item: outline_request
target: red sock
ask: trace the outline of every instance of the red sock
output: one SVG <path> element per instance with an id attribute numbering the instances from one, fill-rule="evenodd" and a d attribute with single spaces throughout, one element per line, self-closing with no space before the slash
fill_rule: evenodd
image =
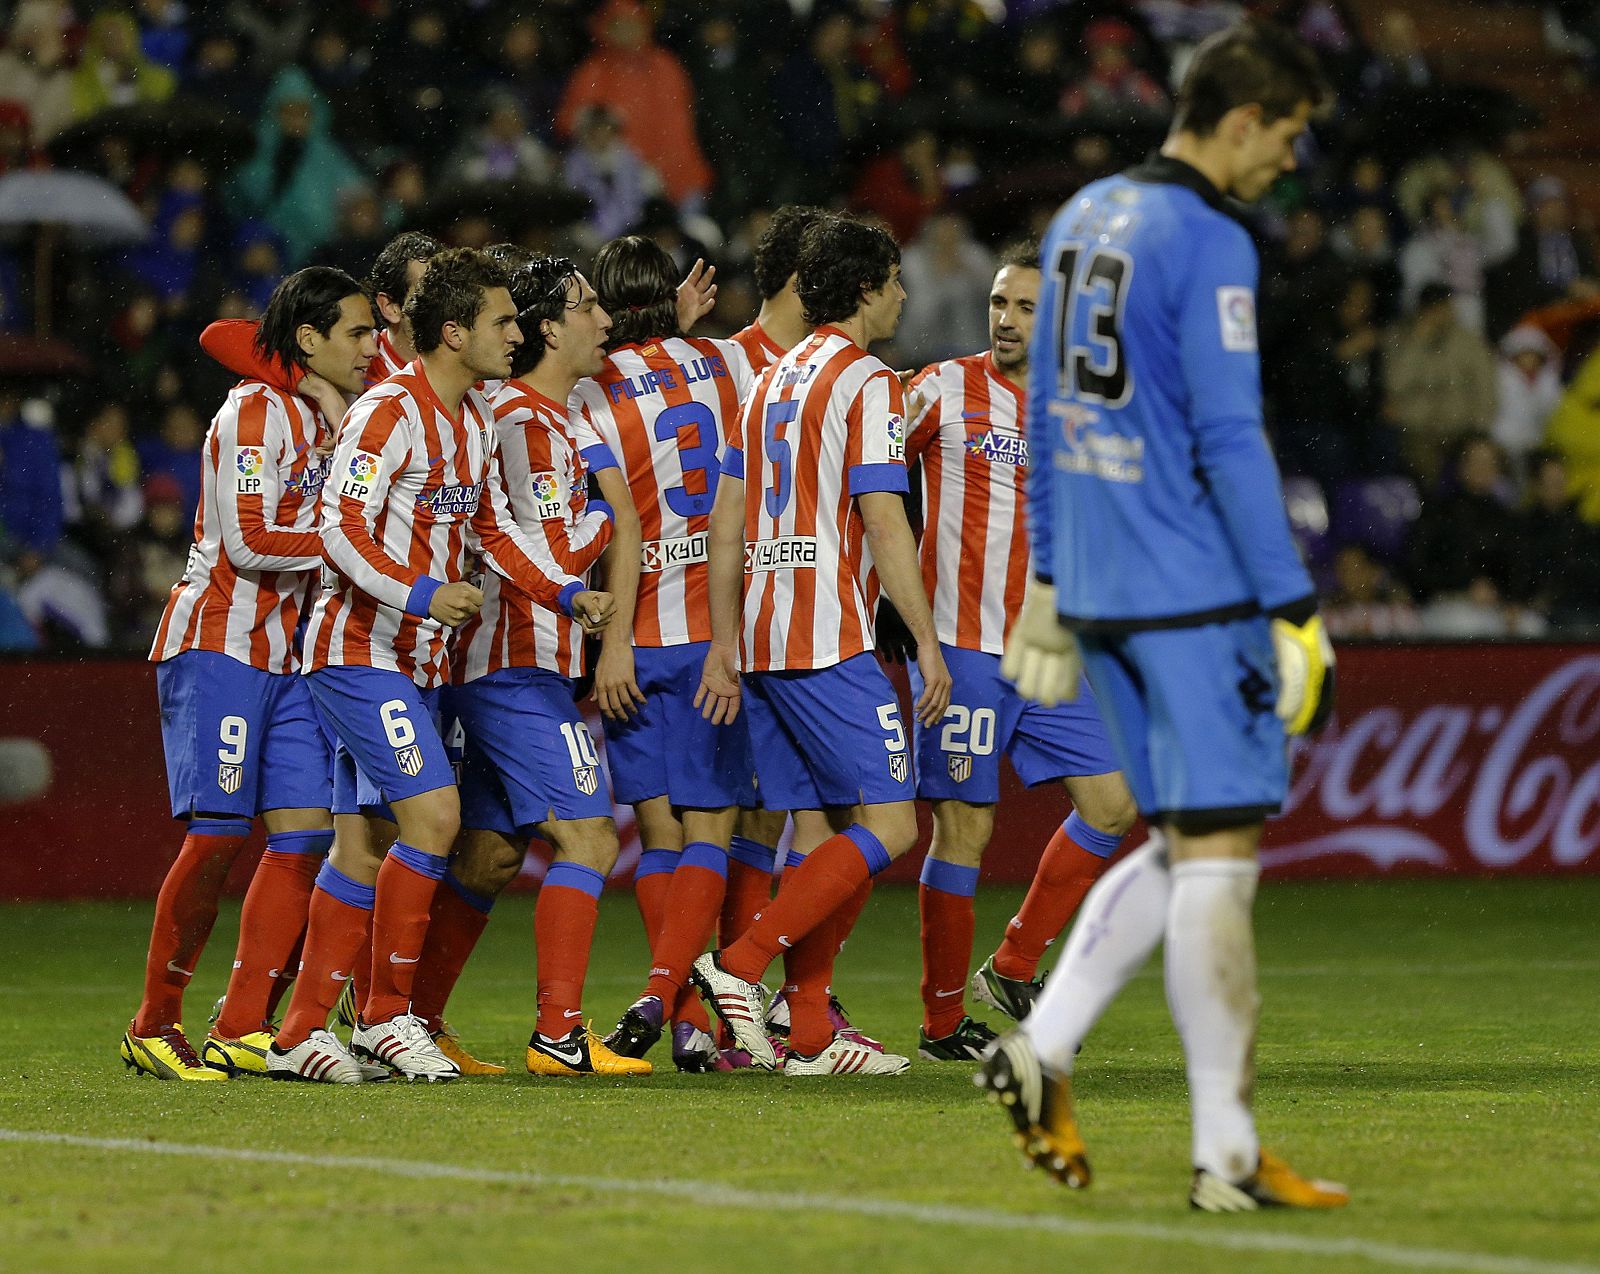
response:
<path id="1" fill-rule="evenodd" d="M 1003 941 L 994 956 L 994 969 L 1002 976 L 1019 980 L 1032 980 L 1046 947 L 1061 933 L 1096 880 L 1105 870 L 1118 839 L 1095 830 L 1074 814 L 1059 828 L 1046 847 L 1025 899 L 1016 916 L 1010 921 Z M 1091 852 L 1082 841 L 1098 840 L 1104 853 Z"/>
<path id="2" fill-rule="evenodd" d="M 298 969 L 303 959 L 306 932 L 303 928 L 289 957 L 281 967 L 280 976 L 274 979 L 266 1007 L 266 1017 L 269 1021 L 275 1018 L 280 1004 L 296 979 Z"/>
<path id="3" fill-rule="evenodd" d="M 440 1029 L 446 1003 L 465 965 L 487 925 L 493 899 L 467 891 L 448 875 L 434 896 L 421 962 L 417 967 L 412 992 L 412 1012 L 426 1022 L 431 1032 Z"/>
<path id="4" fill-rule="evenodd" d="M 282 1027 L 277 1034 L 277 1045 L 286 1051 L 303 1042 L 313 1030 L 326 1028 L 328 1017 L 353 972 L 362 944 L 369 943 L 374 890 L 345 876 L 327 862 L 319 873 L 310 903 L 304 953 Z"/>
<path id="5" fill-rule="evenodd" d="M 835 954 L 841 953 L 845 944 L 857 923 L 873 891 L 874 885 L 873 879 L 869 878 L 856 891 L 836 912 L 834 918 L 834 926 L 836 947 Z"/>
<path id="6" fill-rule="evenodd" d="M 790 876 L 787 872 L 775 898 L 758 916 L 744 935 L 721 954 L 724 969 L 748 981 L 758 981 L 780 949 L 793 947 L 841 906 L 873 874 L 889 864 L 889 854 L 873 834 L 854 824 L 843 833 L 835 835 L 812 851 Z"/>
<path id="7" fill-rule="evenodd" d="M 249 820 L 193 819 L 179 854 L 168 871 L 158 895 L 148 951 L 142 1000 L 133 1025 L 134 1035 L 151 1036 L 181 1019 L 183 994 L 216 919 L 219 897 L 229 869 L 243 846 L 250 829 Z"/>
<path id="8" fill-rule="evenodd" d="M 304 931 L 314 882 L 332 834 L 310 833 L 316 849 L 283 851 L 272 847 L 284 838 L 268 835 L 268 850 L 263 854 L 247 892 L 241 913 L 239 941 L 223 1008 L 213 1031 L 222 1038 L 235 1039 L 264 1028 L 274 987 L 285 971 L 294 972 L 289 960 Z M 297 842 L 306 834 L 288 833 Z"/>
<path id="9" fill-rule="evenodd" d="M 679 856 L 678 851 L 653 849 L 643 851 L 634 876 L 635 898 L 652 952 L 664 919 L 671 882 Z"/>
<path id="10" fill-rule="evenodd" d="M 811 1057 L 828 1046 L 834 1036 L 829 1014 L 829 988 L 838 947 L 838 927 L 835 919 L 831 918 L 826 922 L 818 925 L 784 954 L 784 997 L 790 1013 L 790 1048 Z"/>
<path id="11" fill-rule="evenodd" d="M 719 919 L 720 946 L 729 946 L 747 930 L 754 918 L 771 899 L 773 870 L 775 851 L 756 842 L 735 836 L 730 847 L 727 884 Z"/>
<path id="12" fill-rule="evenodd" d="M 652 946 L 652 972 L 644 994 L 658 996 L 666 1007 L 675 1005 L 688 976 L 690 965 L 705 949 L 715 927 L 726 888 L 727 852 L 707 842 L 690 842 L 681 853 L 669 887 L 661 927 Z"/>
<path id="13" fill-rule="evenodd" d="M 582 1024 L 582 996 L 597 917 L 597 903 L 604 879 L 597 870 L 577 864 L 559 861 L 552 864 L 541 888 L 535 911 L 535 935 L 537 958 L 537 1031 L 547 1039 L 561 1039 Z"/>
<path id="14" fill-rule="evenodd" d="M 973 899 L 980 869 L 939 860 L 931 855 L 924 861 L 919 889 L 919 909 L 921 921 L 923 1027 L 929 1037 L 936 1040 L 954 1032 L 965 1015 L 964 996 L 973 945 L 975 922 Z"/>
<path id="15" fill-rule="evenodd" d="M 425 944 L 431 906 L 447 864 L 445 856 L 429 854 L 397 841 L 390 849 L 378 874 L 373 912 L 371 982 L 361 1019 L 366 1024 L 388 1021 L 408 1011 L 417 967 Z"/>
<path id="16" fill-rule="evenodd" d="M 371 987 L 372 947 L 372 934 L 370 924 L 358 954 L 355 971 L 352 977 L 352 993 L 358 1019 L 365 1020 L 365 1011 Z"/>

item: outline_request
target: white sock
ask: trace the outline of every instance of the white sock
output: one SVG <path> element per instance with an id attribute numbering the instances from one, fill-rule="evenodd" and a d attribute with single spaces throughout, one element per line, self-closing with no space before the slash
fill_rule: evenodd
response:
<path id="1" fill-rule="evenodd" d="M 1086 895 L 1065 948 L 1035 1006 L 1021 1026 L 1042 1062 L 1059 1073 L 1070 1074 L 1078 1047 L 1117 994 L 1140 969 L 1160 941 L 1165 928 L 1171 885 L 1162 836 L 1153 831 L 1149 839 L 1106 873 Z"/>
<path id="2" fill-rule="evenodd" d="M 1260 868 L 1254 860 L 1203 859 L 1182 861 L 1171 868 L 1172 888 L 1167 924 L 1165 961 L 1167 1000 L 1185 1050 L 1193 1123 L 1193 1164 L 1237 1183 L 1256 1170 L 1259 1150 L 1251 1107 L 1254 1078 L 1254 1039 L 1259 1006 L 1251 913 Z"/>

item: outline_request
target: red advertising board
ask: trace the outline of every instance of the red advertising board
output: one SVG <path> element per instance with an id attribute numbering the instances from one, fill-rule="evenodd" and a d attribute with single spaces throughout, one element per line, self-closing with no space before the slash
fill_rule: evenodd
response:
<path id="1" fill-rule="evenodd" d="M 1297 749 L 1294 786 L 1284 816 L 1269 825 L 1263 857 L 1270 878 L 1357 877 L 1397 874 L 1590 872 L 1600 870 L 1600 647 L 1572 645 L 1453 645 L 1349 648 L 1341 651 L 1339 712 L 1327 732 Z M 153 896 L 182 836 L 168 815 L 152 667 L 137 660 L 0 662 L 0 854 L 0 898 L 142 897 Z M 1025 792 L 1008 778 L 985 871 L 986 880 L 1027 881 L 1041 847 L 1066 811 L 1063 795 L 1052 787 Z M 617 875 L 630 873 L 638 849 L 628 820 Z M 920 852 L 895 866 L 891 879 L 914 879 Z M 232 883 L 241 885 L 250 863 L 240 863 Z"/>

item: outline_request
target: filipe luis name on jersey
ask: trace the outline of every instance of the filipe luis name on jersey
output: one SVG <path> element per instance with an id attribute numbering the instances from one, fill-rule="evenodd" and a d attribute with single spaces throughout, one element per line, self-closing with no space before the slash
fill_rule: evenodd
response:
<path id="1" fill-rule="evenodd" d="M 700 382 L 729 378 L 730 372 L 722 355 L 709 355 L 684 363 L 675 363 L 672 367 L 652 369 L 640 375 L 615 381 L 606 386 L 611 403 L 634 399 L 665 390 L 674 390 Z M 650 347 L 645 347 L 646 356 L 650 353 Z"/>

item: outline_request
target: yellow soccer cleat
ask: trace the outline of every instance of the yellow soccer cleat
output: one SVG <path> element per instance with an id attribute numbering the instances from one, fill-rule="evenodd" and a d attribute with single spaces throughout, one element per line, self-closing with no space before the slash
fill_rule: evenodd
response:
<path id="1" fill-rule="evenodd" d="M 267 1051 L 275 1039 L 273 1032 L 263 1029 L 245 1035 L 237 1039 L 230 1039 L 217 1035 L 214 1031 L 208 1034 L 202 1046 L 201 1058 L 206 1065 L 232 1076 L 243 1074 L 262 1075 L 267 1074 Z"/>
<path id="2" fill-rule="evenodd" d="M 530 1038 L 526 1056 L 526 1068 L 530 1074 L 548 1076 L 602 1075 L 617 1076 L 648 1076 L 654 1072 L 649 1060 L 620 1056 L 605 1045 L 602 1039 L 586 1025 L 557 1040 L 549 1040 L 536 1031 Z"/>
<path id="3" fill-rule="evenodd" d="M 1190 1194 L 1190 1205 L 1197 1210 L 1219 1213 L 1249 1211 L 1272 1207 L 1311 1209 L 1331 1209 L 1346 1206 L 1350 1198 L 1348 1189 L 1341 1184 L 1301 1177 L 1276 1155 L 1262 1148 L 1256 1172 L 1240 1183 L 1231 1183 L 1205 1169 L 1195 1169 Z"/>
<path id="4" fill-rule="evenodd" d="M 462 1076 L 504 1076 L 507 1072 L 507 1068 L 498 1064 L 481 1060 L 470 1054 L 462 1044 L 459 1037 L 447 1023 L 441 1022 L 440 1029 L 432 1034 L 434 1043 L 444 1055 L 456 1064 Z"/>
<path id="5" fill-rule="evenodd" d="M 1015 1029 L 999 1037 L 990 1046 L 973 1081 L 1007 1112 L 1014 1126 L 1013 1139 L 1031 1167 L 1037 1167 L 1072 1189 L 1086 1188 L 1093 1180 L 1084 1143 L 1075 1124 L 1069 1078 L 1047 1070 L 1039 1061 L 1028 1038 Z"/>
<path id="6" fill-rule="evenodd" d="M 131 1024 L 125 1033 L 119 1047 L 120 1058 L 129 1069 L 165 1080 L 210 1082 L 228 1080 L 228 1073 L 208 1066 L 198 1057 L 186 1037 L 181 1024 L 175 1024 L 154 1035 L 146 1037 L 134 1035 Z"/>

